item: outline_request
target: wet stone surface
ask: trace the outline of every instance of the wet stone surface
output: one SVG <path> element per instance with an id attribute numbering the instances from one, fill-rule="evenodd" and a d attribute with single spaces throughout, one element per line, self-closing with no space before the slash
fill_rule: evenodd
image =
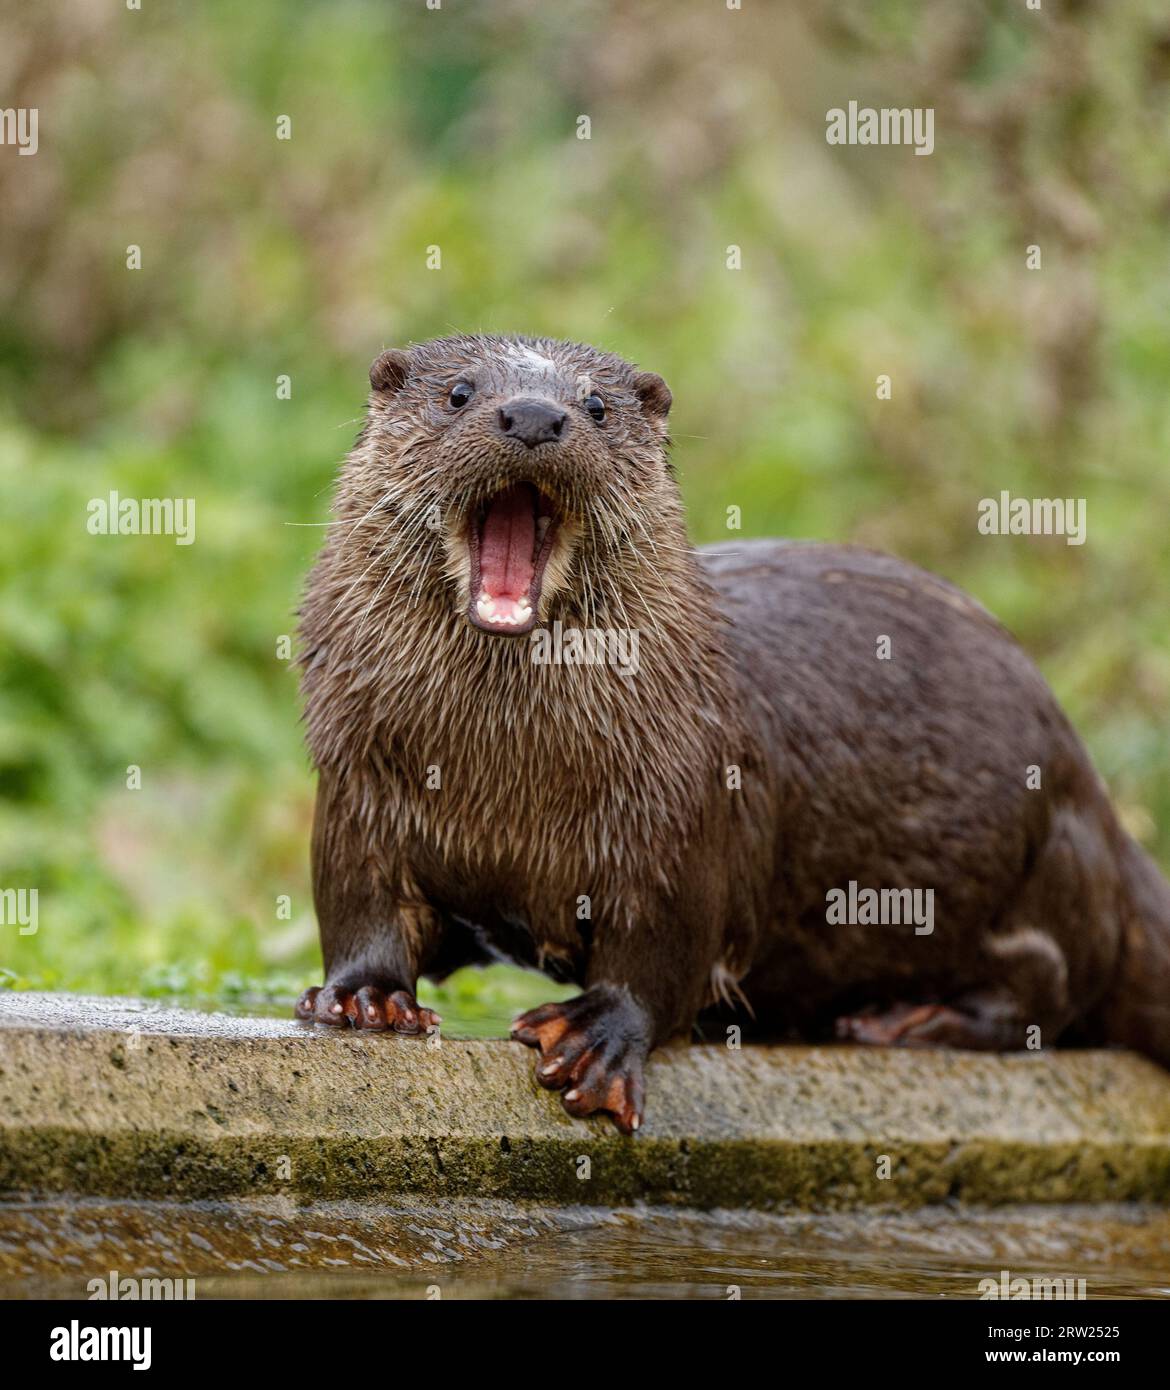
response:
<path id="1" fill-rule="evenodd" d="M 1005 1055 L 856 1048 L 677 1046 L 657 1052 L 647 1068 L 647 1123 L 634 1139 L 621 1138 L 606 1119 L 574 1120 L 535 1081 L 528 1049 L 503 1041 L 339 1033 L 293 1022 L 156 1009 L 139 1002 L 0 993 L 0 1196 L 31 1194 L 185 1201 L 272 1196 L 302 1202 L 493 1198 L 568 1206 L 811 1209 L 886 1206 L 1170 1200 L 1170 1075 L 1143 1059 L 1120 1052 L 1059 1052 Z"/>

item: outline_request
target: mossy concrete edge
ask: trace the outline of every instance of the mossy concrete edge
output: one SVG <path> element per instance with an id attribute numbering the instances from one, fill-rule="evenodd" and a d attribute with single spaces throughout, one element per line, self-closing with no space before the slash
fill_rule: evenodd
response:
<path id="1" fill-rule="evenodd" d="M 697 1207 L 913 1206 L 949 1200 L 976 1203 L 1170 1201 L 1170 1075 L 1143 1059 L 1119 1052 L 1056 1052 L 1005 1056 L 844 1048 L 671 1047 L 650 1061 L 646 1126 L 634 1139 L 623 1139 L 603 1120 L 575 1121 L 533 1080 L 531 1052 L 503 1041 L 420 1040 L 317 1032 L 291 1023 L 161 1011 L 133 1002 L 0 994 L 0 1192 L 191 1200 L 281 1193 L 304 1202 L 410 1194 L 429 1197 L 496 1197 L 567 1204 L 671 1203 Z"/>

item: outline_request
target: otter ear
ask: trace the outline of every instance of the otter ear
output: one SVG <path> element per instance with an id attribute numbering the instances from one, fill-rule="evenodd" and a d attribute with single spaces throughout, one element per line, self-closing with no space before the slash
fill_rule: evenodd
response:
<path id="1" fill-rule="evenodd" d="M 633 386 L 642 408 L 646 413 L 666 419 L 672 404 L 672 393 L 662 378 L 653 372 L 642 372 L 635 376 Z"/>
<path id="2" fill-rule="evenodd" d="M 371 387 L 376 391 L 395 393 L 404 385 L 410 370 L 410 355 L 402 350 L 391 349 L 385 351 L 372 363 L 369 374 Z"/>

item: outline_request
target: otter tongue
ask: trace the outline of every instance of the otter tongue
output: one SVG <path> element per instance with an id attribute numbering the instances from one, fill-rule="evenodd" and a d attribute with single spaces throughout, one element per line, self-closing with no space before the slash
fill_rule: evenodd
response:
<path id="1" fill-rule="evenodd" d="M 532 487 L 525 484 L 518 484 L 497 495 L 488 505 L 481 532 L 479 552 L 481 590 L 491 600 L 519 600 L 527 595 L 534 579 L 534 552 L 536 528 L 535 503 Z"/>

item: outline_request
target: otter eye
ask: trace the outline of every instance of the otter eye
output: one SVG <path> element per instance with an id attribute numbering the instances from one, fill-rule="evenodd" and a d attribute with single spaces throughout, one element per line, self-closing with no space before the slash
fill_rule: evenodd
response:
<path id="1" fill-rule="evenodd" d="M 449 403 L 452 408 L 458 409 L 466 405 L 474 393 L 475 387 L 470 383 L 463 380 L 454 385 L 449 394 Z"/>
<path id="2" fill-rule="evenodd" d="M 606 409 L 604 402 L 598 394 L 594 393 L 586 397 L 583 402 L 584 407 L 595 421 L 599 423 L 605 419 Z"/>

